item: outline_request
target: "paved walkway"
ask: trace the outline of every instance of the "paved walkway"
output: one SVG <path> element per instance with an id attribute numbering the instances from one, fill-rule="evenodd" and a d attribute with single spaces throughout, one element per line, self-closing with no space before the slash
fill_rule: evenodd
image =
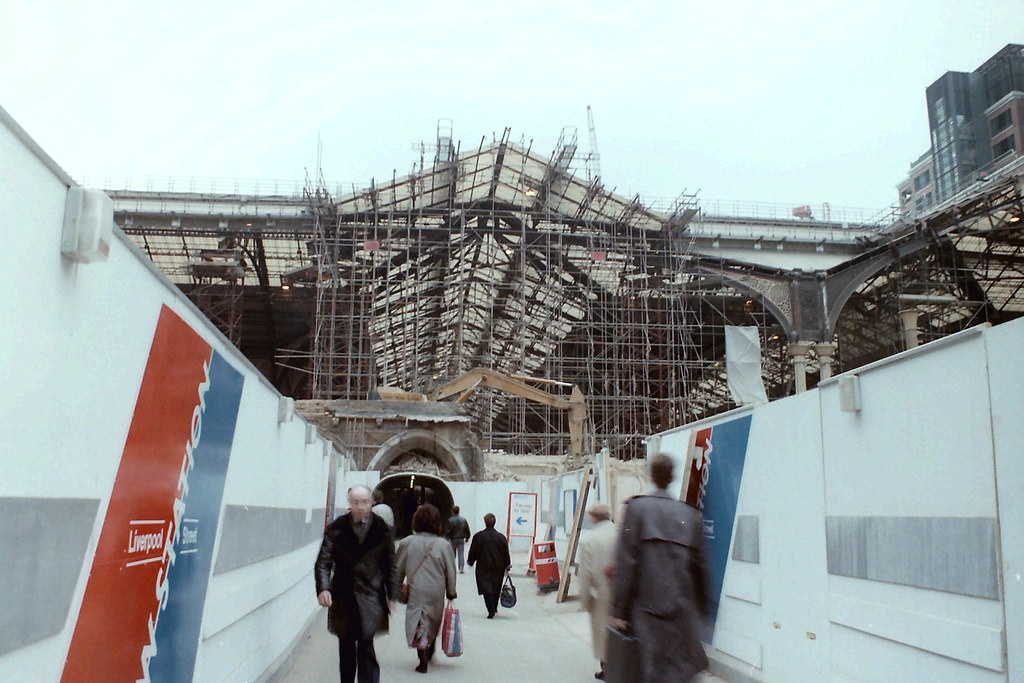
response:
<path id="1" fill-rule="evenodd" d="M 549 681 L 593 681 L 598 665 L 591 653 L 589 618 L 575 598 L 556 605 L 556 592 L 538 593 L 535 578 L 514 573 L 513 578 L 518 590 L 518 604 L 512 609 L 500 608 L 494 620 L 488 620 L 482 598 L 476 592 L 472 569 L 458 576 L 458 606 L 462 617 L 465 655 L 449 659 L 441 651 L 439 637 L 437 652 L 426 676 L 413 671 L 417 661 L 416 652 L 404 643 L 404 606 L 399 605 L 392 619 L 390 634 L 376 639 L 376 647 L 383 683 L 438 681 L 442 682 L 537 683 Z M 337 640 L 327 632 L 325 615 L 322 628 L 317 628 L 301 645 L 296 661 L 282 683 L 325 683 L 338 680 Z M 703 683 L 718 682 L 722 679 L 707 675 L 697 680 Z M 526 565 L 516 557 L 516 569 Z"/>

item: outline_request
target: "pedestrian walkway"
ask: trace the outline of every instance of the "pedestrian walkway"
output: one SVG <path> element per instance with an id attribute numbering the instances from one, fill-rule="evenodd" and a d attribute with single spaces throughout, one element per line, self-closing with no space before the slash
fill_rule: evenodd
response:
<path id="1" fill-rule="evenodd" d="M 598 665 L 591 652 L 589 618 L 574 598 L 557 605 L 555 592 L 538 593 L 535 578 L 525 576 L 525 572 L 512 574 L 518 593 L 518 604 L 512 609 L 500 608 L 494 620 L 488 620 L 482 597 L 477 595 L 472 568 L 466 567 L 466 573 L 458 575 L 458 606 L 462 617 L 465 652 L 462 657 L 448 658 L 441 651 L 440 637 L 427 676 L 414 671 L 417 661 L 416 652 L 404 642 L 404 606 L 399 605 L 392 619 L 390 634 L 376 638 L 375 644 L 383 683 L 422 682 L 432 679 L 441 682 L 537 683 L 549 681 L 593 681 Z M 302 644 L 291 670 L 281 679 L 283 683 L 325 683 L 338 680 L 338 661 L 337 640 L 327 632 L 325 613 L 321 622 Z M 701 683 L 721 682 L 720 678 L 707 675 L 695 679 Z M 514 557 L 514 568 L 525 568 L 525 557 Z"/>

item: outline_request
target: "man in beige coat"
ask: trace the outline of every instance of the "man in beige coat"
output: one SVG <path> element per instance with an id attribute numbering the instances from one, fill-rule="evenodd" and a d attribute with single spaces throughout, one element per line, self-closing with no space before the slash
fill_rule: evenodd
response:
<path id="1" fill-rule="evenodd" d="M 605 569 L 613 561 L 617 530 L 611 519 L 611 507 L 605 503 L 597 503 L 587 511 L 594 526 L 580 545 L 579 575 L 581 600 L 583 607 L 590 613 L 593 653 L 600 660 L 601 668 L 594 677 L 603 680 L 604 676 L 606 633 L 612 602 L 611 586 Z"/>

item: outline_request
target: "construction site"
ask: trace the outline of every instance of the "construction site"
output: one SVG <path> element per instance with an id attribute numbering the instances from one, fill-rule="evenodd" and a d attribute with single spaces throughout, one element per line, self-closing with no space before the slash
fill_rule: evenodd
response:
<path id="1" fill-rule="evenodd" d="M 701 635 L 713 681 L 874 680 L 1014 681 L 1024 669 L 1024 614 L 1022 488 L 1024 291 L 1024 158 L 1009 153 L 948 198 L 922 211 L 862 212 L 830 206 L 724 203 L 688 190 L 666 201 L 605 187 L 593 134 L 587 152 L 568 128 L 549 152 L 507 130 L 465 146 L 443 122 L 406 174 L 342 186 L 313 171 L 304 182 L 152 180 L 93 189 L 77 183 L 1 108 L 0 164 L 5 169 L 0 224 L 12 241 L 7 277 L 11 324 L 0 329 L 12 386 L 1 411 L 13 428 L 4 443 L 0 537 L 12 549 L 0 564 L 10 598 L 0 613 L 0 679 L 9 680 L 118 680 L 325 680 L 338 674 L 336 654 L 309 571 L 329 525 L 343 513 L 347 492 L 364 485 L 392 510 L 397 538 L 411 533 L 415 511 L 432 502 L 443 520 L 458 507 L 475 530 L 488 519 L 508 540 L 524 604 L 492 621 L 472 594 L 472 576 L 461 579 L 470 654 L 437 665 L 445 680 L 592 680 L 594 664 L 572 579 L 578 549 L 590 536 L 585 512 L 600 501 L 621 521 L 625 501 L 649 491 L 648 456 L 662 452 L 672 461 L 673 481 L 660 495 L 701 510 L 711 608 Z M 385 677 L 403 681 L 405 639 L 390 638 Z"/>
<path id="2" fill-rule="evenodd" d="M 815 385 L 818 380 L 977 324 L 1005 322 L 1024 313 L 1020 164 L 1013 164 L 926 215 L 909 219 L 894 212 L 866 215 L 823 205 L 818 219 L 811 207 L 728 204 L 703 206 L 698 192 L 683 191 L 671 202 L 623 196 L 603 184 L 594 135 L 585 153 L 574 129 L 564 129 L 553 151 L 541 154 L 525 138 L 513 143 L 510 130 L 466 149 L 453 139 L 450 122 L 441 121 L 434 142 L 422 145 L 411 173 L 350 188 L 334 187 L 315 172 L 300 185 L 165 180 L 138 188 L 110 187 L 117 223 L 284 395 L 295 397 L 306 417 L 335 428 L 336 445 L 365 467 L 380 441 L 366 442 L 365 417 L 328 416 L 330 402 L 377 401 L 389 416 L 396 400 L 428 397 L 434 389 L 472 369 L 486 368 L 567 401 L 574 386 L 585 396 L 589 417 L 587 451 L 605 447 L 618 460 L 642 457 L 644 436 L 739 406 L 729 389 L 726 367 L 726 327 L 757 328 L 765 399 L 779 398 Z M 468 427 L 466 442 L 482 453 L 569 457 L 569 428 L 565 409 L 483 385 L 457 398 Z M 412 445 L 407 456 L 433 458 L 430 449 Z M 402 421 L 418 417 L 407 405 Z"/>

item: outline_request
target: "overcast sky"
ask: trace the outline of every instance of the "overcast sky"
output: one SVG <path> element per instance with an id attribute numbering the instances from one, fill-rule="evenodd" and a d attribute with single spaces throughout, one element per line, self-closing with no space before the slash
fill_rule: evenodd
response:
<path id="1" fill-rule="evenodd" d="M 513 141 L 524 139 L 547 157 L 565 125 L 577 128 L 581 153 L 588 151 L 586 105 L 593 106 L 603 179 L 621 193 L 657 199 L 699 190 L 701 198 L 880 208 L 896 201 L 895 186 L 929 144 L 924 89 L 947 71 L 972 71 L 1008 42 L 1024 42 L 1024 1 L 909 0 L 660 2 L 389 2 L 146 2 L 5 0 L 0 5 L 0 103 L 71 176 L 94 187 L 153 176 L 283 179 L 299 181 L 316 166 L 318 135 L 322 140 L 322 169 L 327 180 L 366 186 L 371 179 L 407 173 L 418 159 L 414 143 L 433 142 L 438 119 L 451 119 L 463 152 L 511 127 Z"/>

